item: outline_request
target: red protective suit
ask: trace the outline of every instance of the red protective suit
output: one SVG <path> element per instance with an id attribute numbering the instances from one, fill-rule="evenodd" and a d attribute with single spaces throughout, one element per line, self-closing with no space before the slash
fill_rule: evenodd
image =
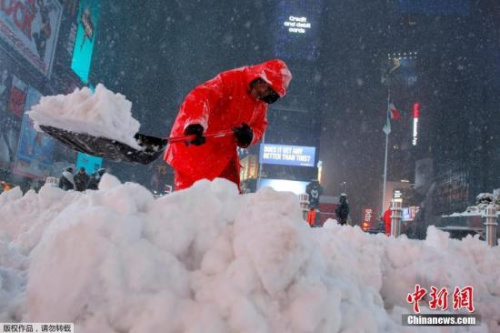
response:
<path id="1" fill-rule="evenodd" d="M 285 63 L 280 60 L 271 60 L 258 65 L 239 68 L 221 73 L 214 78 L 198 86 L 187 95 L 181 107 L 171 132 L 171 136 L 182 136 L 186 127 L 192 124 L 201 124 L 204 129 L 204 135 L 230 129 L 240 126 L 244 121 L 253 129 L 253 138 L 251 144 L 257 143 L 261 138 L 267 126 L 266 114 L 267 110 L 267 104 L 250 96 L 250 83 L 256 79 L 260 78 L 267 82 L 281 98 L 285 95 L 291 78 L 291 74 Z M 233 135 L 220 138 L 207 138 L 205 144 L 198 146 L 181 143 L 169 144 L 165 153 L 164 160 L 175 169 L 175 186 L 177 190 L 189 187 L 198 180 L 203 179 L 225 178 L 239 185 L 240 181 L 239 171 L 240 165 L 237 153 L 236 139 Z"/>
<path id="2" fill-rule="evenodd" d="M 385 232 L 388 237 L 391 233 L 391 216 L 392 212 L 389 207 L 384 213 L 383 218 L 385 228 Z"/>

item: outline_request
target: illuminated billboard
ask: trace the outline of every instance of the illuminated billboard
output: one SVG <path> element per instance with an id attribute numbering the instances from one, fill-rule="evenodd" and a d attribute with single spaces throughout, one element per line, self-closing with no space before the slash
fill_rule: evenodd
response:
<path id="1" fill-rule="evenodd" d="M 276 31 L 276 40 L 275 44 L 277 56 L 283 58 L 287 59 L 291 58 L 309 60 L 314 60 L 318 57 L 319 51 L 318 47 L 319 43 L 319 19 L 321 11 L 321 1 L 319 0 L 313 2 L 304 0 L 298 0 L 286 1 L 282 0 L 277 4 Z"/>
<path id="2" fill-rule="evenodd" d="M 391 82 L 395 84 L 409 88 L 412 88 L 418 81 L 417 63 L 418 51 L 409 51 L 407 52 L 396 52 L 388 55 L 388 57 L 383 66 L 385 71 L 384 79 L 388 81 L 387 79 L 390 78 Z"/>
<path id="3" fill-rule="evenodd" d="M 50 171 L 53 161 L 53 154 L 55 145 L 55 141 L 45 134 L 35 130 L 33 126 L 33 121 L 28 117 L 27 112 L 32 106 L 38 103 L 42 95 L 36 90 L 30 87 L 28 90 L 24 111 L 20 136 L 18 145 L 16 162 L 14 168 L 14 173 L 33 178 L 43 179 L 50 175 Z"/>
<path id="4" fill-rule="evenodd" d="M 306 188 L 309 182 L 297 181 L 286 180 L 280 179 L 262 179 L 260 182 L 260 188 L 270 187 L 277 191 L 284 192 L 291 192 L 297 195 L 301 194 L 306 193 Z"/>
<path id="5" fill-rule="evenodd" d="M 403 207 L 402 210 L 402 220 L 405 221 L 413 221 L 416 217 L 419 211 L 419 206 L 411 206 L 409 207 Z"/>
<path id="6" fill-rule="evenodd" d="M 71 69 L 76 73 L 85 84 L 87 84 L 90 72 L 93 50 L 96 39 L 96 31 L 100 6 L 100 0 L 87 0 L 85 1 L 81 1 L 77 17 L 78 23 L 71 65 Z"/>
<path id="7" fill-rule="evenodd" d="M 28 85 L 21 80 L 15 76 L 12 76 L 12 83 L 10 91 L 9 102 L 8 100 L 7 110 L 19 117 L 21 117 L 23 113 L 24 108 L 28 91 Z"/>
<path id="8" fill-rule="evenodd" d="M 83 167 L 89 175 L 95 172 L 101 168 L 102 164 L 102 158 L 86 154 L 79 152 L 77 156 L 76 168 L 78 172 L 78 170 Z"/>
<path id="9" fill-rule="evenodd" d="M 376 214 L 374 209 L 370 207 L 364 207 L 363 210 L 362 216 L 363 220 L 361 224 L 361 228 L 365 231 L 373 228 L 377 226 L 372 225 L 376 222 Z"/>
<path id="10" fill-rule="evenodd" d="M 14 49 L 38 70 L 49 78 L 50 76 L 54 58 L 62 15 L 62 7 L 58 0 L 46 0 L 42 1 L 26 0 L 18 0 L 16 1 L 1 1 L 0 12 L 0 38 Z"/>
<path id="11" fill-rule="evenodd" d="M 405 58 L 401 59 L 400 58 L 401 67 L 399 71 L 400 76 L 401 74 L 402 81 L 405 86 L 410 87 L 416 84 L 418 79 L 416 67 L 416 59 Z"/>
<path id="12" fill-rule="evenodd" d="M 413 108 L 413 126 L 412 145 L 415 146 L 416 146 L 418 142 L 418 130 L 419 112 L 420 114 L 419 107 L 420 107 L 419 103 L 414 103 Z"/>
<path id="13" fill-rule="evenodd" d="M 304 34 L 311 29 L 311 23 L 309 22 L 308 21 L 307 17 L 297 17 L 292 15 L 288 17 L 288 19 L 284 22 L 284 26 L 289 29 L 288 30 L 289 33 L 295 33 Z"/>
<path id="14" fill-rule="evenodd" d="M 262 164 L 269 164 L 293 166 L 314 167 L 315 165 L 315 147 L 298 146 L 267 144 L 261 144 L 260 149 L 260 160 Z"/>

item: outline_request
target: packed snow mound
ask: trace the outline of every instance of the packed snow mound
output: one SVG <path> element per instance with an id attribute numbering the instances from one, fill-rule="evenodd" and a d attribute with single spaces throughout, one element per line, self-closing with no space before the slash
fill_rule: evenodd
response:
<path id="1" fill-rule="evenodd" d="M 115 140 L 127 144 L 133 148 L 140 149 L 140 148 L 133 136 L 139 131 L 140 123 L 132 117 L 131 109 L 132 103 L 119 93 L 116 94 L 105 88 L 102 84 L 98 84 L 94 93 L 88 88 L 76 89 L 73 93 L 66 95 L 46 96 L 41 98 L 40 103 L 32 107 L 28 115 L 34 122 L 35 129 L 40 131 L 40 125 L 50 126 L 78 133 L 83 133 Z"/>
<path id="2" fill-rule="evenodd" d="M 134 183 L 121 184 L 114 176 L 105 174 L 98 191 L 68 192 L 46 185 L 37 193 L 32 191 L 24 195 L 16 190 L 0 195 L 0 321 L 5 322 L 75 322 L 77 332 L 129 333 L 157 332 L 422 332 L 418 327 L 401 327 L 401 314 L 412 314 L 412 306 L 406 302 L 407 295 L 414 292 L 416 283 L 427 289 L 470 285 L 475 288 L 474 303 L 477 313 L 482 316 L 482 326 L 474 327 L 473 332 L 498 332 L 500 328 L 500 247 L 491 248 L 476 238 L 467 238 L 462 241 L 449 239 L 445 233 L 430 227 L 427 241 L 421 241 L 367 234 L 357 227 L 342 227 L 328 222 L 324 228 L 311 229 L 302 219 L 298 200 L 294 194 L 264 189 L 255 194 L 239 195 L 235 185 L 226 180 L 200 181 L 191 188 L 156 199 L 146 188 Z M 427 302 L 419 302 L 423 313 L 442 313 L 425 307 Z M 446 332 L 463 332 L 464 328 L 446 327 Z M 429 327 L 425 332 L 444 332 L 437 327 Z"/>

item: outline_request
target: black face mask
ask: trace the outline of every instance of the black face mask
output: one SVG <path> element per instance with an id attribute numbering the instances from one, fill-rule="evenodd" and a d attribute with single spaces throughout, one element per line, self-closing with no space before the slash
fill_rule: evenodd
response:
<path id="1" fill-rule="evenodd" d="M 264 102 L 268 104 L 272 104 L 276 102 L 280 97 L 277 93 L 272 90 L 271 91 L 267 96 L 266 96 L 260 99 Z"/>

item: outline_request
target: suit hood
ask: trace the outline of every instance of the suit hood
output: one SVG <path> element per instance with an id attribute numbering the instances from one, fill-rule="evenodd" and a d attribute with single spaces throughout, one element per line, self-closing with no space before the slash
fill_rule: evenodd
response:
<path id="1" fill-rule="evenodd" d="M 247 84 L 249 84 L 256 79 L 260 78 L 267 82 L 277 94 L 281 97 L 285 96 L 290 82 L 292 78 L 291 73 L 284 61 L 277 59 L 273 59 L 265 62 L 261 64 L 246 67 Z"/>

